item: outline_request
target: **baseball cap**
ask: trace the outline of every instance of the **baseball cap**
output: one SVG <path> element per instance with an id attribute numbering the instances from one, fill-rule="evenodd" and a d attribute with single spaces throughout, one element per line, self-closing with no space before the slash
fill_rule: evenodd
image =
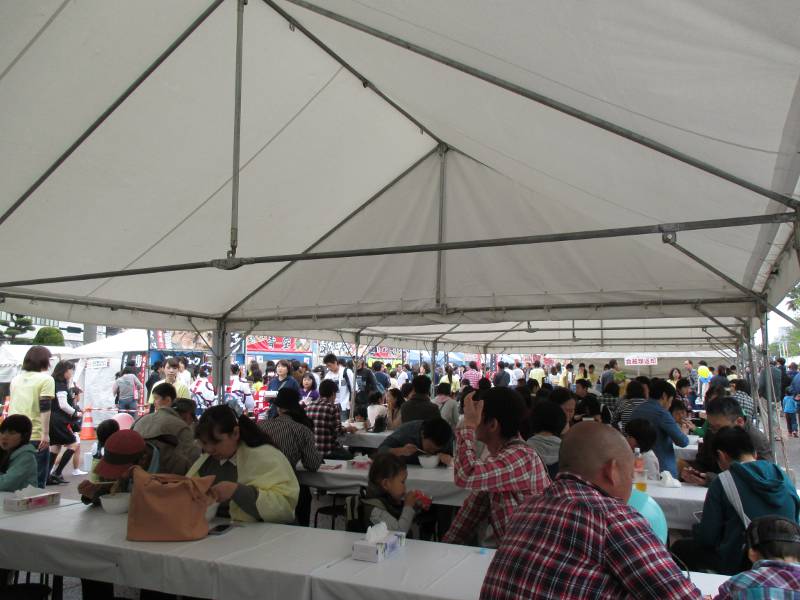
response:
<path id="1" fill-rule="evenodd" d="M 95 471 L 98 476 L 109 480 L 122 478 L 131 467 L 138 463 L 145 451 L 145 442 L 143 438 L 138 432 L 131 430 L 120 430 L 109 437 L 104 447 L 104 454 L 97 466 Z"/>

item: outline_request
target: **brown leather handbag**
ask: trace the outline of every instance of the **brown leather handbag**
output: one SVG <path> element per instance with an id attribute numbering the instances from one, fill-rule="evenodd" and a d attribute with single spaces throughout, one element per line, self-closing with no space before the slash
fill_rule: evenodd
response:
<path id="1" fill-rule="evenodd" d="M 212 501 L 208 492 L 215 480 L 214 476 L 200 477 L 189 477 L 174 475 L 150 474 L 136 466 L 133 471 L 133 484 L 127 524 L 127 539 L 133 541 L 189 541 L 205 538 L 208 534 L 208 523 L 205 517 L 205 510 Z"/>

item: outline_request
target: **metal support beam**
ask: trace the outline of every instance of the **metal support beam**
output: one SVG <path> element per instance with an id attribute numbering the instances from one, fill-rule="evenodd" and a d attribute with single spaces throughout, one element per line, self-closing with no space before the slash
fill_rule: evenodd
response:
<path id="1" fill-rule="evenodd" d="M 432 346 L 431 363 L 431 370 L 430 374 L 431 382 L 431 391 L 430 395 L 433 399 L 435 395 L 436 379 L 436 370 L 438 347 L 438 339 L 434 338 Z"/>
<path id="2" fill-rule="evenodd" d="M 492 313 L 514 311 L 527 311 L 550 310 L 554 306 L 537 304 L 502 307 L 493 306 L 473 307 L 444 307 L 438 311 L 402 310 L 332 313 L 310 313 L 295 315 L 277 315 L 273 313 L 256 317 L 228 319 L 228 322 L 250 321 L 254 318 L 263 321 L 274 321 L 289 322 L 294 320 L 317 319 L 349 319 L 355 317 L 360 319 L 371 318 L 381 319 L 386 317 L 409 316 L 423 316 L 428 315 L 439 320 L 442 316 L 470 314 L 485 312 Z M 675 299 L 671 300 L 660 300 L 656 302 L 638 301 L 626 301 L 598 303 L 580 303 L 557 305 L 558 309 L 564 310 L 608 308 L 629 308 L 655 305 L 659 307 L 678 306 L 692 306 L 702 301 L 706 304 L 720 304 L 724 305 L 737 304 L 752 304 L 752 299 L 748 297 L 727 297 L 723 298 L 692 299 L 688 300 Z"/>
<path id="3" fill-rule="evenodd" d="M 390 189 L 412 172 L 421 164 L 438 151 L 434 148 L 419 159 L 392 180 L 350 213 L 304 250 L 304 254 L 310 252 L 321 244 L 355 217 L 372 204 Z M 236 303 L 221 316 L 226 319 L 231 313 L 239 308 L 247 301 L 273 282 L 295 264 L 296 261 L 292 261 L 283 266 L 281 269 L 271 276 L 246 296 Z"/>
<path id="4" fill-rule="evenodd" d="M 233 156 L 231 210 L 230 241 L 230 248 L 227 254 L 228 258 L 235 258 L 238 244 L 238 215 L 239 193 L 240 161 L 241 98 L 242 81 L 243 27 L 244 10 L 247 0 L 237 0 L 237 24 L 235 66 L 234 103 Z"/>
<path id="5" fill-rule="evenodd" d="M 535 102 L 609 132 L 739 186 L 791 208 L 797 208 L 800 204 L 792 198 L 778 193 L 751 182 L 648 137 L 539 93 L 528 89 L 399 37 L 390 34 L 304 0 L 286 0 L 296 5 L 374 37 L 481 80 L 502 89 Z"/>
<path id="6" fill-rule="evenodd" d="M 700 306 L 696 306 L 695 310 L 710 320 L 719 327 L 723 329 L 736 338 L 741 342 L 742 335 L 738 332 L 731 328 L 725 325 L 715 317 L 710 314 L 704 310 Z M 705 332 L 707 328 L 704 327 L 703 329 Z"/>
<path id="7" fill-rule="evenodd" d="M 751 297 L 761 305 L 779 315 L 790 322 L 796 327 L 800 327 L 800 323 L 796 320 L 782 311 L 774 305 L 768 302 L 765 297 L 742 285 L 709 263 L 679 244 L 678 245 L 675 233 L 665 233 L 662 237 L 663 241 L 719 277 L 732 286 Z"/>
<path id="8" fill-rule="evenodd" d="M 438 233 L 437 240 L 439 244 L 444 243 L 445 229 L 445 205 L 446 183 L 446 166 L 447 148 L 445 144 L 440 144 L 438 148 L 440 160 L 440 167 L 438 217 Z M 446 301 L 443 297 L 444 282 L 443 251 L 437 251 L 436 266 L 436 276 L 435 299 L 436 306 L 439 307 Z"/>
<path id="9" fill-rule="evenodd" d="M 775 425 L 773 415 L 775 408 L 775 391 L 773 387 L 772 374 L 772 368 L 769 363 L 768 350 L 768 323 L 769 312 L 765 311 L 763 315 L 762 328 L 762 358 L 764 366 L 765 384 L 768 408 L 767 411 L 767 427 L 770 447 L 773 457 L 775 456 Z"/>
<path id="10" fill-rule="evenodd" d="M 603 239 L 656 234 L 673 234 L 678 231 L 688 231 L 725 228 L 768 223 L 778 223 L 792 221 L 798 217 L 793 213 L 772 213 L 772 214 L 712 220 L 670 223 L 631 227 L 488 239 L 411 245 L 316 252 L 212 260 L 151 267 L 14 281 L 0 283 L 0 288 L 15 287 L 79 281 L 211 268 L 231 270 L 248 265 L 338 259 L 371 256 L 380 256 L 469 249 L 531 245 L 570 241 L 577 242 L 595 239 Z M 752 296 L 752 291 L 740 286 L 742 290 Z"/>
<path id="11" fill-rule="evenodd" d="M 758 387 L 757 382 L 758 376 L 755 364 L 755 361 L 753 353 L 753 344 L 752 340 L 753 336 L 749 322 L 745 324 L 745 332 L 748 364 L 750 375 L 751 396 L 757 400 L 758 400 Z"/>
<path id="12" fill-rule="evenodd" d="M 132 95 L 139 87 L 197 28 L 222 4 L 223 0 L 214 0 L 141 74 L 106 109 L 92 123 L 34 182 L 0 217 L 0 226 L 4 223 L 92 134 L 110 117 L 112 113 Z"/>
<path id="13" fill-rule="evenodd" d="M 688 325 L 656 325 L 634 326 L 586 327 L 578 326 L 569 329 L 544 327 L 540 328 L 513 329 L 509 330 L 503 329 L 489 329 L 456 331 L 452 328 L 446 331 L 442 331 L 441 335 L 453 333 L 460 335 L 497 333 L 528 333 L 533 334 L 551 332 L 558 333 L 563 331 L 588 332 L 621 331 L 658 330 L 672 330 L 701 329 L 705 327 L 719 327 L 727 330 L 725 325 L 704 324 Z M 402 337 L 404 334 L 394 334 L 368 326 L 365 330 L 389 337 Z M 441 334 L 436 332 L 428 332 L 427 336 L 435 336 Z M 462 326 L 458 323 L 457 327 Z M 739 334 L 733 333 L 734 336 Z"/>
<path id="14" fill-rule="evenodd" d="M 272 0 L 262 0 L 269 6 L 285 19 L 292 27 L 297 29 L 334 60 L 347 70 L 362 83 L 363 87 L 369 89 L 381 98 L 381 99 L 425 133 L 441 144 L 442 140 L 424 125 L 388 97 L 370 81 L 320 39 L 312 33 L 301 23 L 290 14 L 285 11 Z"/>

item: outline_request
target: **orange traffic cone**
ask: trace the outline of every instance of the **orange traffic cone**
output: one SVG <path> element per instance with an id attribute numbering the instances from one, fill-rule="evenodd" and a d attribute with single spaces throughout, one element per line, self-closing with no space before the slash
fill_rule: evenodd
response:
<path id="1" fill-rule="evenodd" d="M 82 428 L 80 434 L 80 439 L 83 441 L 97 440 L 95 430 L 91 414 L 92 408 L 87 406 L 84 410 L 82 425 Z"/>

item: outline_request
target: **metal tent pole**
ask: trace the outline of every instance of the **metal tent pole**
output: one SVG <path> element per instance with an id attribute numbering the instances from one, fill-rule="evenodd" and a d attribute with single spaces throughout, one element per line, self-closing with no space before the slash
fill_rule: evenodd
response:
<path id="1" fill-rule="evenodd" d="M 217 397 L 220 404 L 224 403 L 226 377 L 224 365 L 226 329 L 224 321 L 218 321 L 212 342 L 212 368 L 214 381 L 217 386 Z"/>
<path id="2" fill-rule="evenodd" d="M 446 183 L 446 165 L 447 147 L 443 144 L 439 144 L 440 167 L 438 221 L 438 233 L 437 240 L 439 244 L 444 243 L 445 231 L 445 205 Z M 444 253 L 440 249 L 436 254 L 436 270 L 435 303 L 437 308 L 443 304 L 444 300 Z"/>
<path id="3" fill-rule="evenodd" d="M 432 346 L 431 369 L 430 378 L 431 376 L 431 398 L 435 397 L 436 364 L 436 360 L 438 349 L 438 338 L 434 338 Z"/>
<path id="4" fill-rule="evenodd" d="M 227 254 L 228 258 L 235 258 L 238 244 L 238 215 L 239 193 L 240 149 L 241 103 L 242 72 L 243 36 L 243 27 L 244 7 L 248 0 L 237 0 L 237 26 L 235 72 L 234 107 L 233 154 L 231 212 L 230 239 L 230 248 Z"/>
<path id="5" fill-rule="evenodd" d="M 139 268 L 23 280 L 0 282 L 0 288 L 27 286 L 153 274 L 157 273 L 214 268 L 230 271 L 248 265 L 337 259 L 373 256 L 384 256 L 444 251 L 529 245 L 570 241 L 582 241 L 636 236 L 661 233 L 665 243 L 669 243 L 750 296 L 764 302 L 759 295 L 734 281 L 698 257 L 674 243 L 677 231 L 691 231 L 773 223 L 791 222 L 798 218 L 795 213 L 786 212 L 744 217 L 617 228 L 486 239 L 380 247 L 261 256 L 228 258 Z M 774 307 L 770 307 L 791 322 L 798 323 Z M 603 306 L 599 302 L 591 306 Z"/>
<path id="6" fill-rule="evenodd" d="M 775 391 L 773 387 L 771 364 L 769 364 L 768 347 L 768 329 L 767 324 L 769 312 L 765 311 L 763 316 L 762 331 L 762 357 L 764 366 L 765 384 L 768 408 L 767 413 L 767 425 L 770 447 L 773 457 L 775 456 L 775 425 L 773 415 L 775 404 Z"/>

